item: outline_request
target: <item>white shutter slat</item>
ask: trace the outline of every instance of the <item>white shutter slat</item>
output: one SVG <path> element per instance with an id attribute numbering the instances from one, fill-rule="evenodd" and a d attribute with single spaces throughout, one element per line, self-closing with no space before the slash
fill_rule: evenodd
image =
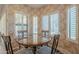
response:
<path id="1" fill-rule="evenodd" d="M 68 30 L 68 34 L 69 36 L 67 36 L 71 38 L 69 39 L 75 40 L 76 38 L 76 16 L 77 12 L 76 14 L 77 10 L 76 7 L 71 7 L 73 8 L 69 8 L 68 15 L 69 13 L 68 18 L 68 25 L 69 23 L 68 27 L 69 29 Z M 70 34 L 71 35 L 69 35 L 69 34 Z"/>

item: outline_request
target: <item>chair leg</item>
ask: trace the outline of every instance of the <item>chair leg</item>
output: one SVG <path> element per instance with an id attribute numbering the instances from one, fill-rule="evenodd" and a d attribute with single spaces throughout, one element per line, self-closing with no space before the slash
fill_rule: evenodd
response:
<path id="1" fill-rule="evenodd" d="M 6 42 L 5 45 L 7 53 L 8 55 L 8 48 Z"/>
<path id="2" fill-rule="evenodd" d="M 51 51 L 51 54 L 53 54 L 53 48 Z"/>
<path id="3" fill-rule="evenodd" d="M 11 52 L 13 55 L 13 50 L 11 44 L 10 42 Z"/>
<path id="4" fill-rule="evenodd" d="M 36 54 L 36 46 L 33 46 L 33 53 Z"/>
<path id="5" fill-rule="evenodd" d="M 19 43 L 19 48 L 20 50 L 21 46 Z"/>
<path id="6" fill-rule="evenodd" d="M 56 49 L 52 49 L 51 52 L 51 54 L 55 54 L 56 53 Z"/>

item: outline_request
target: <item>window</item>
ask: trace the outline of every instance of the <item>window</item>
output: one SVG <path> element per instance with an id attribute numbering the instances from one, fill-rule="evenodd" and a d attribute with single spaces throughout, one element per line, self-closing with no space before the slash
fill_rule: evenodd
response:
<path id="1" fill-rule="evenodd" d="M 47 37 L 49 33 L 49 17 L 50 16 L 46 15 L 42 17 L 42 33 L 44 37 Z"/>
<path id="2" fill-rule="evenodd" d="M 50 32 L 51 36 L 53 34 L 59 34 L 59 14 L 57 13 L 53 13 L 55 14 L 51 14 L 50 17 Z"/>
<path id="3" fill-rule="evenodd" d="M 27 33 L 28 26 L 27 22 L 28 24 L 27 20 L 27 16 L 23 14 L 16 14 L 16 35 L 20 37 L 21 38 L 26 37 Z"/>
<path id="4" fill-rule="evenodd" d="M 43 16 L 42 19 L 42 30 L 47 30 L 45 31 L 49 30 L 49 22 L 47 14 L 46 16 Z"/>
<path id="5" fill-rule="evenodd" d="M 68 29 L 68 38 L 69 38 L 73 40 L 77 39 L 76 38 L 76 23 L 77 17 L 76 19 L 77 15 L 77 8 L 75 6 L 68 9 L 68 23 L 67 21 L 68 27 L 67 25 Z"/>
<path id="6" fill-rule="evenodd" d="M 39 17 L 35 16 L 33 18 L 33 39 L 37 39 L 38 27 L 38 18 Z"/>

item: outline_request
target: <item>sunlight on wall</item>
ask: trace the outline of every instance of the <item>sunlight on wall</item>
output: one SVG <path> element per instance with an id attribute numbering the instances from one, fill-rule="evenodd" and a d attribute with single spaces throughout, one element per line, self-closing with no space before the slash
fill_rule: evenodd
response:
<path id="1" fill-rule="evenodd" d="M 3 15 L 0 21 L 0 32 L 6 34 L 6 14 L 3 14 Z"/>

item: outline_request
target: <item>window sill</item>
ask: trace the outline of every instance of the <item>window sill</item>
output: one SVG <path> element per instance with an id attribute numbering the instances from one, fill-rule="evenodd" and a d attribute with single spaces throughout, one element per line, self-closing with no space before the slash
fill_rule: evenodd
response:
<path id="1" fill-rule="evenodd" d="M 73 40 L 68 38 L 67 40 L 73 43 L 79 44 L 78 43 L 77 39 L 75 40 Z"/>

